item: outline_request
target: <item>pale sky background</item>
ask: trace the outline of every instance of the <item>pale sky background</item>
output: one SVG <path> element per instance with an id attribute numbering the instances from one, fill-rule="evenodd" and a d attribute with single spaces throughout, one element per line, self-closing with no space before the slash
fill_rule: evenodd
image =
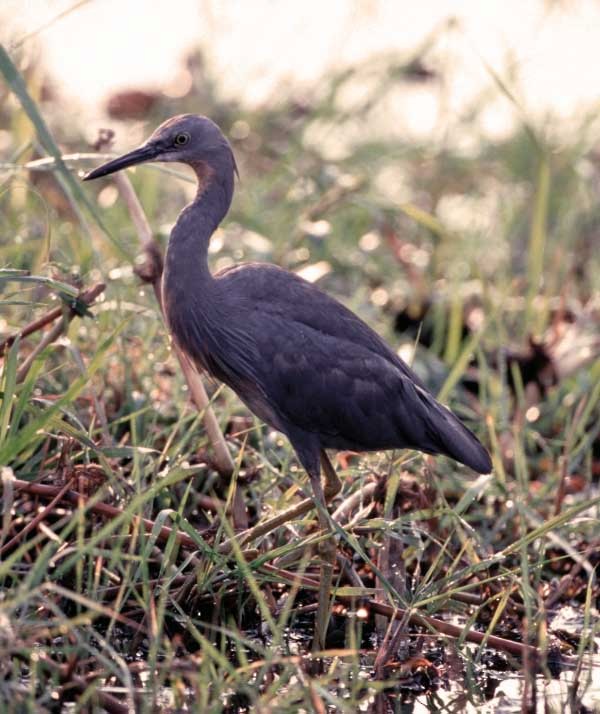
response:
<path id="1" fill-rule="evenodd" d="M 331 68 L 357 63 L 374 53 L 410 51 L 452 16 L 458 20 L 455 30 L 446 32 L 431 56 L 450 68 L 445 111 L 459 109 L 485 88 L 494 85 L 484 63 L 505 77 L 509 66 L 518 66 L 518 96 L 530 116 L 550 114 L 565 121 L 600 105 L 600 3 L 596 0 L 564 0 L 552 3 L 535 0 L 345 0 L 103 0 L 0 0 L 0 37 L 10 51 L 11 45 L 39 28 L 34 40 L 25 38 L 23 48 L 34 42 L 42 46 L 45 69 L 56 79 L 72 111 L 77 109 L 101 120 L 103 99 L 116 88 L 168 88 L 181 66 L 181 58 L 192 48 L 202 47 L 225 93 L 253 104 L 265 99 L 285 80 L 311 84 Z M 409 131 L 426 135 L 436 121 L 437 99 L 429 87 L 415 88 L 403 119 Z M 497 102 L 487 120 L 490 133 L 506 131 L 515 110 L 504 100 Z M 53 22 L 64 10 L 76 5 L 76 9 Z"/>

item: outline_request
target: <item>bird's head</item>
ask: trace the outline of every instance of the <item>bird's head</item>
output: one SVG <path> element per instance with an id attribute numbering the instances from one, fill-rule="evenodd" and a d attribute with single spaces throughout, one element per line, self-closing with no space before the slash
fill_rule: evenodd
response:
<path id="1" fill-rule="evenodd" d="M 147 162 L 176 162 L 185 163 L 193 167 L 199 177 L 205 177 L 208 173 L 225 172 L 231 175 L 237 171 L 231 147 L 218 126 L 205 116 L 186 114 L 173 117 L 160 125 L 144 144 L 130 152 L 106 163 L 88 173 L 83 180 L 89 180 L 102 177 L 128 167 Z"/>

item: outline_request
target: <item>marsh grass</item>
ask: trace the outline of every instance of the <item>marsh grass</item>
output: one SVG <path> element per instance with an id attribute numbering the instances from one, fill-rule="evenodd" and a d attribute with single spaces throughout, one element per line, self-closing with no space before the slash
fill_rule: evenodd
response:
<path id="1" fill-rule="evenodd" d="M 477 150 L 465 155 L 445 141 L 427 143 L 374 136 L 364 129 L 384 96 L 414 79 L 414 57 L 400 63 L 392 57 L 324 79 L 322 90 L 301 104 L 291 95 L 255 112 L 205 96 L 203 109 L 232 134 L 243 178 L 228 220 L 214 240 L 213 266 L 249 259 L 271 260 L 294 270 L 319 269 L 321 284 L 360 314 L 394 345 L 406 344 L 418 372 L 491 446 L 495 475 L 478 479 L 453 463 L 405 453 L 339 458 L 342 492 L 335 502 L 339 557 L 327 653 L 309 654 L 318 570 L 314 547 L 323 537 L 310 510 L 259 534 L 252 529 L 300 503 L 309 487 L 287 443 L 251 417 L 230 392 L 210 384 L 211 400 L 236 466 L 231 480 L 216 471 L 208 441 L 173 356 L 151 290 L 141 285 L 131 269 L 138 241 L 125 207 L 106 186 L 82 188 L 76 172 L 91 165 L 81 138 L 66 146 L 61 134 L 65 117 L 53 103 L 42 102 L 3 49 L 0 69 L 13 95 L 0 109 L 11 140 L 2 160 L 0 274 L 3 335 L 10 336 L 59 305 L 64 322 L 60 338 L 35 352 L 25 374 L 18 371 L 41 339 L 39 330 L 5 345 L 1 376 L 0 433 L 3 514 L 0 546 L 0 698 L 5 711 L 54 711 L 73 700 L 77 710 L 138 711 L 402 711 L 416 702 L 435 711 L 504 707 L 504 711 L 600 708 L 597 654 L 600 364 L 598 350 L 600 264 L 598 250 L 600 165 L 593 149 L 594 123 L 586 116 L 571 140 L 553 140 L 523 116 L 511 137 L 494 143 L 479 135 Z M 186 184 L 179 174 L 151 166 L 134 172 L 131 179 L 160 242 L 185 199 Z M 378 77 L 368 98 L 351 109 L 340 108 L 339 93 L 363 74 Z M 340 158 L 330 160 L 313 139 L 315 131 L 355 137 Z M 251 528 L 244 538 L 232 528 L 230 515 L 235 489 L 243 493 Z M 466 116 L 448 117 L 449 131 L 477 133 L 482 104 Z M 148 118 L 148 128 L 168 114 L 197 108 L 195 93 Z M 107 287 L 92 306 L 74 307 L 82 289 L 102 280 Z M 401 176 L 414 200 L 395 200 L 389 176 Z M 388 655 L 375 664 L 383 642 Z M 58 184 L 38 182 L 42 173 Z"/>

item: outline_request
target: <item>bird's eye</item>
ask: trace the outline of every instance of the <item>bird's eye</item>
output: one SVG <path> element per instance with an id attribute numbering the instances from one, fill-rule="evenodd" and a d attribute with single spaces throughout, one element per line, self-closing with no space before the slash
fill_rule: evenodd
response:
<path id="1" fill-rule="evenodd" d="M 174 140 L 174 144 L 179 147 L 186 145 L 190 140 L 190 134 L 186 132 L 183 132 L 176 135 Z"/>

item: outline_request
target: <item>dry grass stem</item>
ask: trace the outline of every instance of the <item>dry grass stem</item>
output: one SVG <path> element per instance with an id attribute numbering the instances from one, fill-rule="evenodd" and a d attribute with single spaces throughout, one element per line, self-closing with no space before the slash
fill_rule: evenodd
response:
<path id="1" fill-rule="evenodd" d="M 153 237 L 150 225 L 135 191 L 127 175 L 121 172 L 112 176 L 127 207 L 138 234 L 147 262 L 146 268 L 148 272 L 142 274 L 144 280 L 151 283 L 158 303 L 164 318 L 161 287 L 162 271 L 162 253 L 160 247 Z M 215 454 L 215 464 L 220 473 L 230 477 L 234 471 L 234 464 L 223 435 L 198 372 L 176 345 L 172 345 L 180 364 L 192 398 L 198 410 L 204 413 L 204 422 L 207 433 Z"/>

